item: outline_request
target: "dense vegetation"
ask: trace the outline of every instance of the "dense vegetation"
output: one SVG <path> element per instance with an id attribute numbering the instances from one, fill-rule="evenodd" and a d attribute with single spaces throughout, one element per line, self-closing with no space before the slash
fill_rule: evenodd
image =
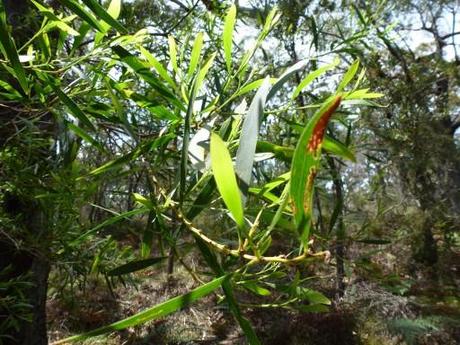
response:
<path id="1" fill-rule="evenodd" d="M 460 119 L 457 1 L 322 1 L 272 0 L 237 1 L 195 0 L 14 0 L 1 0 L 0 11 L 0 344 L 127 343 L 185 344 L 190 343 L 303 344 L 454 344 L 460 342 L 459 284 L 460 144 L 458 134 Z"/>

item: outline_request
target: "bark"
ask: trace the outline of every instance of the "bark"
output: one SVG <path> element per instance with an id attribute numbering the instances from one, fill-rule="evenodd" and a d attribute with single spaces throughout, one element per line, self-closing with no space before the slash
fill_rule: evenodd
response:
<path id="1" fill-rule="evenodd" d="M 14 234 L 16 238 L 11 239 L 7 229 L 0 237 L 0 272 L 9 267 L 6 275 L 1 276 L 4 281 L 9 281 L 19 278 L 32 284 L 30 287 L 21 289 L 24 297 L 24 303 L 31 305 L 32 320 L 20 320 L 17 332 L 12 329 L 7 329 L 11 338 L 3 342 L 7 345 L 43 345 L 48 344 L 47 336 L 46 315 L 47 282 L 50 269 L 50 264 L 47 257 L 46 249 L 39 247 L 26 238 L 31 237 L 35 239 L 40 238 L 45 234 L 45 230 L 43 214 L 38 206 L 10 195 L 3 203 L 2 207 L 4 212 L 15 218 L 22 230 L 21 234 Z M 0 312 L 0 324 L 8 315 L 3 312 Z M 18 247 L 20 241 L 27 241 L 22 247 Z M 0 291 L 0 297 L 4 297 Z"/>
<path id="2" fill-rule="evenodd" d="M 332 175 L 335 195 L 335 205 L 329 230 L 332 231 L 335 227 L 336 231 L 336 237 L 334 254 L 336 262 L 336 286 L 338 297 L 343 297 L 345 289 L 345 284 L 344 280 L 345 276 L 344 262 L 345 248 L 345 225 L 343 219 L 343 182 L 340 176 L 340 172 L 335 163 L 333 158 L 328 156 L 327 161 Z"/>
<path id="3" fill-rule="evenodd" d="M 18 344 L 25 345 L 41 345 L 48 344 L 46 318 L 46 301 L 48 281 L 48 277 L 50 269 L 50 265 L 47 259 L 48 258 L 34 257 L 31 269 L 33 287 L 28 292 L 29 303 L 33 306 L 33 313 L 32 322 L 23 323 Z"/>
<path id="4" fill-rule="evenodd" d="M 9 217 L 15 221 L 17 229 L 0 229 L 0 270 L 10 266 L 7 275 L 2 277 L 7 281 L 21 277 L 21 279 L 30 282 L 31 286 L 22 288 L 25 303 L 31 304 L 31 320 L 20 320 L 17 331 L 8 329 L 12 338 L 2 342 L 8 345 L 43 345 L 48 344 L 46 323 L 46 308 L 47 284 L 50 267 L 47 251 L 46 240 L 47 229 L 43 211 L 33 197 L 34 189 L 37 184 L 33 181 L 25 181 L 31 190 L 22 189 L 22 194 L 17 195 L 13 193 L 3 196 L 2 212 L 4 216 Z M 12 36 L 18 46 L 22 44 L 30 38 L 30 34 L 35 30 L 33 19 L 29 14 L 30 0 L 0 0 L 4 3 L 8 21 L 12 28 Z M 26 118 L 35 116 L 35 114 L 28 114 L 21 104 L 8 104 L 1 113 L 0 130 L 2 137 L 0 141 L 0 149 L 4 149 L 6 145 L 13 146 L 16 144 L 6 140 L 15 136 L 21 129 L 21 122 L 16 120 L 20 117 Z M 50 153 L 46 150 L 38 149 L 32 156 L 38 166 L 45 164 Z M 43 132 L 43 136 L 51 135 L 50 128 L 40 128 Z M 13 177 L 2 174 L 0 180 L 7 181 Z M 16 80 L 6 80 L 15 86 Z M 0 315 L 0 323 L 3 319 Z"/>

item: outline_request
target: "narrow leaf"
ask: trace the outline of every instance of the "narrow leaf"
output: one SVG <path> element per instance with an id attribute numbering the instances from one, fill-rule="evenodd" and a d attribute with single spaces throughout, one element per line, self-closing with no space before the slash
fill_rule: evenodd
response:
<path id="1" fill-rule="evenodd" d="M 167 258 L 168 257 L 153 257 L 155 258 L 150 258 L 142 260 L 138 260 L 132 261 L 111 270 L 106 273 L 109 276 L 117 276 L 132 273 L 144 269 L 160 262 Z"/>
<path id="2" fill-rule="evenodd" d="M 295 99 L 299 95 L 301 91 L 307 87 L 311 82 L 323 74 L 327 71 L 332 69 L 336 67 L 339 63 L 340 61 L 339 59 L 335 59 L 333 63 L 329 64 L 309 73 L 299 84 L 294 91 L 292 95 L 292 99 Z"/>
<path id="3" fill-rule="evenodd" d="M 113 224 L 119 221 L 129 219 L 129 217 L 140 214 L 145 213 L 146 213 L 150 210 L 146 208 L 138 208 L 140 209 L 136 209 L 122 213 L 110 218 L 87 231 L 81 235 L 70 244 L 73 245 L 80 245 L 82 241 L 83 240 L 89 236 L 96 233 L 100 230 L 105 227 Z"/>
<path id="4" fill-rule="evenodd" d="M 237 91 L 232 97 L 233 98 L 239 96 L 240 96 L 249 92 L 260 87 L 264 81 L 265 79 L 264 77 L 263 79 L 259 79 L 252 82 L 246 85 Z M 276 82 L 277 80 L 277 78 L 270 78 L 270 83 L 272 84 Z"/>
<path id="5" fill-rule="evenodd" d="M 121 59 L 124 63 L 130 67 L 145 81 L 151 86 L 161 95 L 169 101 L 184 110 L 183 104 L 179 102 L 173 93 L 160 82 L 139 58 L 129 52 L 121 46 L 115 46 L 111 48 Z"/>
<path id="6" fill-rule="evenodd" d="M 258 295 L 263 296 L 267 296 L 271 294 L 269 290 L 262 287 L 255 282 L 253 281 L 247 281 L 241 284 L 241 285 L 248 290 Z"/>
<path id="7" fill-rule="evenodd" d="M 57 86 L 52 83 L 50 83 L 51 86 L 58 96 L 61 101 L 65 104 L 73 116 L 74 116 L 79 120 L 85 125 L 92 130 L 95 131 L 96 129 L 92 123 L 86 115 L 73 100 L 69 97 Z"/>
<path id="8" fill-rule="evenodd" d="M 136 149 L 127 154 L 115 159 L 110 161 L 95 169 L 90 172 L 89 174 L 94 176 L 102 174 L 107 172 L 113 169 L 119 168 L 130 162 L 134 161 L 137 157 L 138 158 L 141 153 L 141 152 L 138 147 Z"/>
<path id="9" fill-rule="evenodd" d="M 70 122 L 67 122 L 67 127 L 77 135 L 85 141 L 92 145 L 92 146 L 96 148 L 101 152 L 105 152 L 105 150 L 101 143 L 89 135 L 85 130 L 78 126 Z"/>
<path id="10" fill-rule="evenodd" d="M 311 223 L 314 180 L 317 173 L 320 167 L 321 149 L 326 128 L 331 116 L 341 103 L 341 97 L 337 96 L 329 102 L 325 103 L 314 115 L 308 123 L 302 133 L 295 150 L 292 162 L 291 173 L 291 182 L 290 191 L 293 201 L 294 217 L 299 232 L 302 245 L 306 248 Z"/>
<path id="11" fill-rule="evenodd" d="M 324 139 L 322 148 L 327 151 L 333 154 L 351 161 L 356 162 L 356 158 L 354 153 L 345 144 L 326 135 Z"/>
<path id="12" fill-rule="evenodd" d="M 170 59 L 173 70 L 177 73 L 178 73 L 177 54 L 177 46 L 174 37 L 170 35 L 169 37 L 168 35 L 169 53 Z"/>
<path id="13" fill-rule="evenodd" d="M 192 88 L 190 97 L 184 122 L 183 140 L 181 154 L 181 159 L 179 172 L 180 174 L 179 182 L 180 180 L 179 191 L 179 199 L 180 205 L 182 205 L 185 197 L 187 177 L 188 163 L 188 150 L 190 139 L 190 127 L 192 118 L 195 99 L 197 91 L 196 85 L 197 81 L 196 79 Z"/>
<path id="14" fill-rule="evenodd" d="M 51 21 L 52 27 L 56 26 L 57 27 L 63 31 L 69 34 L 74 36 L 78 36 L 80 34 L 53 13 L 55 12 L 50 8 L 47 8 L 42 5 L 39 3 L 33 0 L 31 0 L 34 5 L 36 6 L 39 11 Z"/>
<path id="15" fill-rule="evenodd" d="M 189 68 L 188 67 L 187 77 L 190 78 L 193 74 L 194 73 L 199 62 L 200 57 L 203 43 L 203 38 L 204 34 L 201 32 L 199 33 L 198 33 L 193 46 L 191 54 Z"/>
<path id="16" fill-rule="evenodd" d="M 244 223 L 243 210 L 240 193 L 236 179 L 230 154 L 223 140 L 217 135 L 217 134 L 213 133 L 211 135 L 211 145 L 210 149 L 211 161 L 211 165 L 218 190 L 223 199 L 225 204 L 231 213 L 239 227 L 243 227 Z"/>
<path id="17" fill-rule="evenodd" d="M 265 104 L 270 88 L 269 76 L 268 78 L 267 76 L 262 85 L 259 89 L 254 98 L 244 119 L 238 149 L 236 156 L 236 172 L 240 182 L 240 186 L 244 197 L 246 196 L 250 184 L 259 131 L 260 125 L 262 121 Z"/>
<path id="18" fill-rule="evenodd" d="M 71 10 L 76 14 L 83 20 L 91 26 L 100 32 L 104 32 L 104 28 L 103 27 L 94 16 L 89 13 L 85 8 L 78 3 L 78 1 L 72 0 L 57 0 L 60 2 Z"/>
<path id="19" fill-rule="evenodd" d="M 307 60 L 303 60 L 298 62 L 292 66 L 287 69 L 278 79 L 276 83 L 273 86 L 267 96 L 267 101 L 271 99 L 276 93 L 284 84 L 288 79 L 296 73 L 303 69 L 307 65 L 308 61 Z"/>
<path id="20" fill-rule="evenodd" d="M 172 78 L 169 76 L 168 72 L 164 66 L 148 51 L 144 48 L 140 46 L 140 50 L 142 54 L 147 60 L 151 66 L 155 69 L 160 76 L 174 88 L 176 88 L 176 85 Z"/>
<path id="21" fill-rule="evenodd" d="M 121 12 L 121 1 L 123 0 L 112 0 L 107 10 L 107 13 L 112 17 L 117 20 Z"/>
<path id="22" fill-rule="evenodd" d="M 296 294 L 299 298 L 307 300 L 312 304 L 319 304 L 330 305 L 331 303 L 330 299 L 325 296 L 321 293 L 315 290 L 310 289 L 302 287 L 297 287 L 296 290 Z"/>
<path id="23" fill-rule="evenodd" d="M 100 18 L 110 25 L 116 30 L 121 33 L 124 34 L 128 33 L 127 29 L 118 21 L 113 17 L 95 0 L 82 0 L 85 5 L 89 8 Z"/>
<path id="24" fill-rule="evenodd" d="M 198 93 L 201 88 L 203 82 L 209 70 L 212 65 L 216 55 L 216 53 L 213 53 L 205 63 L 204 65 L 200 70 L 197 76 L 196 85 L 196 92 Z"/>
<path id="25" fill-rule="evenodd" d="M 28 93 L 28 83 L 25 72 L 21 63 L 13 40 L 8 30 L 8 27 L 5 7 L 4 6 L 3 1 L 0 1 L 0 41 L 3 53 L 9 62 L 10 62 L 14 72 L 13 76 L 18 80 L 21 87 L 26 94 Z"/>
<path id="26" fill-rule="evenodd" d="M 232 4 L 226 15 L 222 37 L 224 53 L 227 70 L 231 72 L 232 60 L 232 44 L 233 34 L 236 18 L 236 5 Z"/>
<path id="27" fill-rule="evenodd" d="M 73 336 L 53 343 L 54 345 L 63 344 L 69 342 L 81 341 L 92 337 L 117 331 L 136 326 L 161 317 L 168 315 L 181 309 L 189 305 L 195 301 L 209 294 L 221 286 L 228 276 L 224 276 L 215 279 L 195 289 L 188 293 L 178 296 L 125 319 L 83 334 Z"/>
<path id="28" fill-rule="evenodd" d="M 358 61 L 360 60 L 356 60 L 349 68 L 345 74 L 344 75 L 341 82 L 340 83 L 337 88 L 337 92 L 340 92 L 349 84 L 356 74 L 358 70 L 360 62 Z"/>
<path id="29" fill-rule="evenodd" d="M 259 152 L 270 152 L 274 154 L 275 158 L 279 159 L 288 163 L 290 163 L 294 152 L 294 148 L 290 147 L 286 147 L 274 144 L 264 141 L 259 141 L 257 142 L 256 151 Z"/>
<path id="30" fill-rule="evenodd" d="M 222 287 L 224 291 L 229 308 L 239 324 L 244 334 L 248 341 L 248 345 L 262 345 L 258 338 L 253 328 L 250 323 L 242 314 L 238 304 L 234 296 L 232 287 L 230 281 L 227 280 L 223 282 Z"/>

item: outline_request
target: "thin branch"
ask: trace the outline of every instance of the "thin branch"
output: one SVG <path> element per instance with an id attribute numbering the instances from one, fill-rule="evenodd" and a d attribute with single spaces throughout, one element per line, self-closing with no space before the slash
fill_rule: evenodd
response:
<path id="1" fill-rule="evenodd" d="M 197 1 L 187 12 L 184 16 L 177 21 L 176 24 L 175 24 L 168 30 L 167 35 L 168 36 L 173 32 L 175 28 L 176 28 L 192 13 L 198 5 L 199 3 L 199 1 Z"/>
<path id="2" fill-rule="evenodd" d="M 180 2 L 181 1 L 175 0 L 169 0 L 180 7 L 186 11 L 189 11 L 189 8 Z"/>
<path id="3" fill-rule="evenodd" d="M 239 250 L 229 248 L 229 247 L 213 240 L 206 236 L 203 231 L 193 226 L 193 225 L 178 209 L 177 212 L 178 219 L 184 223 L 187 229 L 200 238 L 207 244 L 222 254 L 241 258 L 249 261 L 249 264 L 262 263 L 279 263 L 289 265 L 298 265 L 310 259 L 323 258 L 327 261 L 330 257 L 330 251 L 323 251 L 315 253 L 309 252 L 305 252 L 297 257 L 290 258 L 285 255 L 282 255 L 270 257 L 250 255 Z"/>
<path id="4" fill-rule="evenodd" d="M 440 39 L 444 40 L 449 38 L 460 34 L 460 31 L 456 31 L 458 32 L 454 32 L 441 36 L 440 35 Z"/>

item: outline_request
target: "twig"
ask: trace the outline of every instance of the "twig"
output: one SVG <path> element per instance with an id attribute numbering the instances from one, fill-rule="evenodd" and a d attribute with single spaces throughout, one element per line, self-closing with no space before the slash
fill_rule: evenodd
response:
<path id="1" fill-rule="evenodd" d="M 309 259 L 320 258 L 327 260 L 330 258 L 330 253 L 328 250 L 315 253 L 306 252 L 301 255 L 291 258 L 289 258 L 285 255 L 274 256 L 270 257 L 262 256 L 259 257 L 245 253 L 236 249 L 232 249 L 207 237 L 203 232 L 203 231 L 193 226 L 193 224 L 187 219 L 184 216 L 178 209 L 176 211 L 179 220 L 180 220 L 185 224 L 187 229 L 200 238 L 206 243 L 222 254 L 242 258 L 251 262 L 249 264 L 262 263 L 280 263 L 288 265 L 297 265 Z"/>

